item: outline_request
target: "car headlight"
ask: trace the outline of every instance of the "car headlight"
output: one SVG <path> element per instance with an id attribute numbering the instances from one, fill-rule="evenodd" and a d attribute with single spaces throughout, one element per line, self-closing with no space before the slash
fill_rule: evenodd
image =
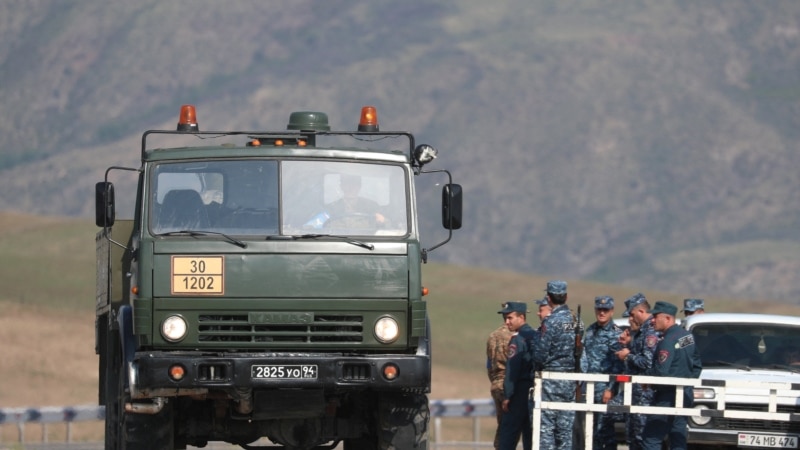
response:
<path id="1" fill-rule="evenodd" d="M 397 321 L 393 318 L 386 316 L 381 318 L 375 323 L 374 330 L 375 337 L 382 343 L 391 343 L 398 339 L 399 333 L 399 327 Z"/>
<path id="2" fill-rule="evenodd" d="M 715 393 L 714 389 L 710 388 L 694 388 L 693 393 L 693 398 L 696 400 L 700 399 L 701 400 L 711 400 L 715 399 Z"/>
<path id="3" fill-rule="evenodd" d="M 699 416 L 693 416 L 689 417 L 689 421 L 694 425 L 699 426 L 704 426 L 710 423 L 712 419 L 711 417 L 703 416 L 697 415 Z M 699 410 L 703 410 L 708 409 L 708 405 L 696 405 L 695 408 Z"/>
<path id="4" fill-rule="evenodd" d="M 187 323 L 182 317 L 175 315 L 167 317 L 162 323 L 161 330 L 162 337 L 171 342 L 176 342 L 182 340 L 185 336 L 188 328 Z"/>

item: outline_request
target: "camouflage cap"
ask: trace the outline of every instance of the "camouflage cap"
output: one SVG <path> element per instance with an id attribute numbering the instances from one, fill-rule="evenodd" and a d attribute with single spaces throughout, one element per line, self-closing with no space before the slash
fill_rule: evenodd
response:
<path id="1" fill-rule="evenodd" d="M 704 300 L 696 298 L 688 298 L 684 300 L 684 307 L 682 311 L 694 312 L 699 309 L 704 309 Z"/>
<path id="2" fill-rule="evenodd" d="M 545 296 L 544 298 L 533 301 L 539 306 L 544 306 L 549 304 L 548 298 Z"/>
<path id="3" fill-rule="evenodd" d="M 565 281 L 557 280 L 552 280 L 547 282 L 546 292 L 549 294 L 556 294 L 554 295 L 563 294 L 567 294 L 567 284 Z"/>
<path id="4" fill-rule="evenodd" d="M 675 316 L 678 310 L 677 306 L 667 302 L 663 301 L 657 301 L 654 306 L 650 311 L 652 315 L 665 314 L 672 316 Z"/>
<path id="5" fill-rule="evenodd" d="M 645 302 L 646 302 L 646 298 L 644 294 L 638 293 L 631 296 L 626 302 L 627 306 L 627 313 L 630 314 L 633 309 L 637 306 Z"/>
<path id="6" fill-rule="evenodd" d="M 624 302 L 625 306 L 625 310 L 622 314 L 623 319 L 624 318 L 626 318 L 630 317 L 630 299 L 626 299 Z"/>
<path id="7" fill-rule="evenodd" d="M 497 312 L 500 314 L 505 314 L 509 313 L 514 312 L 521 314 L 527 314 L 527 304 L 523 302 L 507 302 L 502 305 L 503 309 Z"/>
<path id="8" fill-rule="evenodd" d="M 595 309 L 614 309 L 614 299 L 609 296 L 597 296 L 594 301 Z"/>

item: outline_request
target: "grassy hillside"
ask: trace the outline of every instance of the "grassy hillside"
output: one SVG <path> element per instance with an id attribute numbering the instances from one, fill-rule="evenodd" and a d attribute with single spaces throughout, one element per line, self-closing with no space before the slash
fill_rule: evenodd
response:
<path id="1" fill-rule="evenodd" d="M 0 329 L 0 407 L 92 404 L 96 402 L 97 360 L 94 351 L 94 225 L 86 220 L 0 213 Z M 530 301 L 543 295 L 546 278 L 504 271 L 436 264 L 428 264 L 423 269 L 424 285 L 430 289 L 428 303 L 433 330 L 434 382 L 431 398 L 487 398 L 488 386 L 485 373 L 485 338 L 501 323 L 497 311 L 501 302 L 512 300 Z M 570 305 L 583 305 L 583 320 L 590 322 L 592 299 L 601 294 L 623 299 L 641 290 L 651 298 L 680 302 L 680 297 L 651 290 L 646 286 L 617 286 L 569 280 Z M 707 309 L 717 311 L 752 311 L 800 314 L 800 307 L 778 303 L 751 303 L 720 298 L 707 298 Z M 102 430 L 96 423 L 76 427 L 74 439 L 97 439 Z M 53 440 L 60 439 L 61 430 L 53 429 Z M 491 427 L 488 420 L 484 425 L 487 437 Z M 464 433 L 470 433 L 470 424 L 464 423 Z M 6 430 L 6 437 L 14 432 Z"/>
<path id="2" fill-rule="evenodd" d="M 16 304 L 92 313 L 94 306 L 95 263 L 94 236 L 95 228 L 90 221 L 83 219 L 57 218 L 8 213 L 0 213 L 0 287 L 0 300 Z"/>

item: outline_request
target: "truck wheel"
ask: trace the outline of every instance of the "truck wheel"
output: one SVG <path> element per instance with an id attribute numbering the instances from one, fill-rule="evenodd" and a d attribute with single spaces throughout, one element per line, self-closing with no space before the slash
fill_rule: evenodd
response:
<path id="1" fill-rule="evenodd" d="M 109 331 L 107 350 L 104 367 L 105 397 L 105 449 L 112 450 L 118 450 L 120 440 L 119 436 L 120 426 L 120 400 L 122 396 L 119 389 L 121 385 L 119 369 L 122 365 L 119 350 L 120 347 L 118 334 L 113 331 Z"/>
<path id="2" fill-rule="evenodd" d="M 173 414 L 172 402 L 168 402 L 158 414 L 136 414 L 124 413 L 124 421 L 123 434 L 125 439 L 124 446 L 120 449 L 129 450 L 175 450 L 174 441 Z"/>
<path id="3" fill-rule="evenodd" d="M 126 382 L 125 370 L 123 369 L 119 378 L 120 387 L 116 408 L 118 421 L 117 445 L 111 448 L 118 450 L 174 450 L 174 433 L 173 402 L 169 400 L 158 414 L 147 414 L 129 413 L 125 411 L 125 404 L 129 399 Z"/>
<path id="4" fill-rule="evenodd" d="M 430 413 L 427 396 L 423 394 L 394 394 L 381 397 L 379 408 L 378 450 L 385 450 L 428 449 L 428 428 L 430 417 Z"/>

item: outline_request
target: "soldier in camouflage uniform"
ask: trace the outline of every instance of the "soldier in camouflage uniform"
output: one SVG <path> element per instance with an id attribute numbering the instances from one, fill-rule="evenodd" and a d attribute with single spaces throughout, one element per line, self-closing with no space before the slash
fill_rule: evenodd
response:
<path id="1" fill-rule="evenodd" d="M 607 374 L 622 374 L 623 364 L 614 353 L 622 348 L 618 340 L 623 330 L 613 323 L 614 299 L 608 296 L 597 296 L 595 300 L 595 310 L 596 322 L 587 327 L 583 339 L 583 353 L 581 359 L 581 369 L 582 373 Z M 614 414 L 594 413 L 593 450 L 617 449 L 614 425 L 615 419 Z M 594 404 L 608 403 L 613 395 L 613 387 L 607 382 L 595 382 L 594 387 Z"/>
<path id="2" fill-rule="evenodd" d="M 546 289 L 549 301 L 553 308 L 552 313 L 543 321 L 540 331 L 540 335 L 533 353 L 533 357 L 537 370 L 560 372 L 575 372 L 576 321 L 566 304 L 567 298 L 567 283 L 563 281 L 549 281 Z M 542 410 L 540 436 L 540 449 L 545 450 L 572 450 L 572 436 L 575 411 Z M 575 381 L 566 380 L 545 380 L 542 391 L 542 401 L 574 402 L 576 391 Z"/>
<path id="3" fill-rule="evenodd" d="M 630 298 L 624 301 L 625 309 L 621 316 L 628 319 L 629 327 L 622 330 L 618 340 L 618 349 L 629 348 L 632 340 L 631 335 L 638 331 L 639 327 L 633 320 L 630 315 L 629 310 Z M 609 389 L 604 394 L 604 402 L 609 396 L 608 403 L 610 405 L 620 406 L 624 404 L 624 397 L 623 386 L 619 383 L 615 381 L 610 383 Z M 616 413 L 614 416 L 614 422 L 628 423 L 628 413 Z M 621 363 L 620 374 L 630 374 L 625 365 Z M 626 444 L 630 447 L 630 440 L 627 435 L 626 429 Z"/>
<path id="4" fill-rule="evenodd" d="M 503 413 L 502 407 L 502 403 L 505 398 L 503 392 L 503 385 L 506 367 L 508 346 L 510 340 L 513 334 L 504 323 L 490 334 L 487 341 L 486 348 L 487 362 L 486 360 L 487 373 L 490 383 L 490 393 L 494 401 L 497 420 L 497 427 L 494 440 L 494 448 L 499 450 L 499 440 L 500 426 Z"/>
<path id="5" fill-rule="evenodd" d="M 533 367 L 529 351 L 539 334 L 526 323 L 527 305 L 521 302 L 507 302 L 499 313 L 503 314 L 506 326 L 514 333 L 508 345 L 507 361 L 504 382 L 504 399 L 502 403 L 502 408 L 504 412 L 500 426 L 499 439 L 499 450 L 515 450 L 521 433 L 524 450 L 532 450 L 532 432 L 528 401 L 528 393 L 533 384 Z"/>
<path id="6" fill-rule="evenodd" d="M 696 298 L 688 298 L 684 300 L 684 308 L 680 311 L 684 312 L 684 316 L 688 317 L 692 315 L 704 313 L 704 300 Z"/>
<path id="7" fill-rule="evenodd" d="M 616 352 L 617 357 L 625 363 L 625 372 L 634 375 L 643 375 L 652 367 L 655 350 L 659 337 L 653 326 L 653 322 L 649 304 L 643 294 L 637 293 L 629 299 L 629 314 L 639 328 L 632 336 L 630 348 L 624 348 Z M 643 445 L 643 438 L 642 434 L 647 416 L 643 414 L 636 414 L 628 413 L 627 436 L 630 450 L 641 450 Z M 643 406 L 651 405 L 653 397 L 653 392 L 649 387 L 634 383 L 632 395 L 632 405 Z"/>
<path id="8" fill-rule="evenodd" d="M 537 315 L 540 321 L 540 325 L 552 312 L 552 307 L 549 303 L 546 295 L 543 299 L 535 300 L 535 304 L 538 306 L 538 310 Z M 536 329 L 541 329 L 541 326 L 538 328 Z"/>

